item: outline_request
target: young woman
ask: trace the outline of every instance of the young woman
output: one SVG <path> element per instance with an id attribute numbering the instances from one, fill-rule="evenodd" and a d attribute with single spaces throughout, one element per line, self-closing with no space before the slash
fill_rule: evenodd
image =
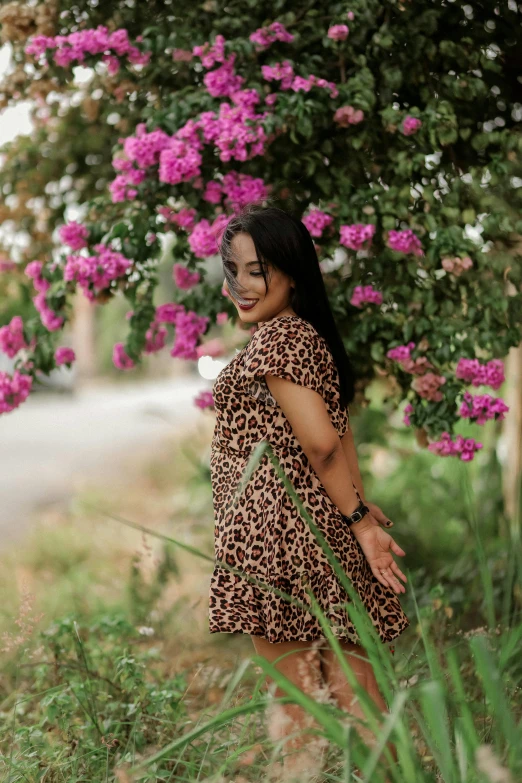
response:
<path id="1" fill-rule="evenodd" d="M 377 506 L 365 500 L 347 409 L 354 396 L 353 372 L 331 310 L 314 244 L 305 224 L 279 208 L 251 205 L 229 221 L 219 243 L 225 277 L 224 285 L 242 322 L 258 324 L 249 342 L 219 374 L 212 388 L 217 417 L 211 452 L 211 473 L 215 520 L 215 567 L 211 578 L 209 601 L 209 632 L 249 633 L 256 651 L 271 662 L 306 693 L 322 683 L 336 699 L 339 706 L 359 718 L 363 715 L 314 615 L 225 567 L 224 563 L 309 605 L 305 584 L 310 587 L 331 622 L 358 680 L 383 712 L 387 707 L 378 689 L 370 661 L 342 604 L 349 601 L 320 545 L 288 495 L 266 453 L 241 492 L 236 491 L 254 448 L 261 440 L 268 440 L 284 471 L 357 590 L 383 643 L 392 641 L 410 624 L 398 600 L 406 578 L 391 554 L 406 554 L 380 525 L 392 525 Z M 291 729 L 305 725 L 306 717 L 297 705 L 284 705 Z M 300 747 L 294 739 L 286 748 Z M 285 694 L 276 688 L 275 697 Z"/>

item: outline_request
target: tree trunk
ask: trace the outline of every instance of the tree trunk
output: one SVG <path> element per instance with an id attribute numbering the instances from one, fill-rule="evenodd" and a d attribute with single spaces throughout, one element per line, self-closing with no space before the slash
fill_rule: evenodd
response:
<path id="1" fill-rule="evenodd" d="M 504 397 L 509 409 L 503 422 L 501 441 L 502 483 L 505 509 L 510 525 L 520 525 L 521 486 L 522 480 L 522 343 L 515 347 L 511 348 L 505 362 L 506 374 L 506 391 Z"/>

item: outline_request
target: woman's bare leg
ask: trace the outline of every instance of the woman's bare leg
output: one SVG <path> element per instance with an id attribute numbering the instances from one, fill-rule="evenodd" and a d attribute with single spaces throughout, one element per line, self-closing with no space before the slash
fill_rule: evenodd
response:
<path id="1" fill-rule="evenodd" d="M 347 679 L 333 650 L 330 648 L 321 650 L 323 676 L 331 694 L 335 699 L 339 707 L 355 717 L 367 721 L 366 716 Z M 359 684 L 367 692 L 383 715 L 387 713 L 388 709 L 385 701 L 379 689 L 373 668 L 366 651 L 362 646 L 344 641 L 339 641 L 341 648 L 350 667 L 355 674 Z M 371 730 L 356 723 L 355 727 L 364 743 L 370 747 L 376 743 L 376 737 Z M 396 747 L 391 743 L 387 743 L 394 760 L 397 760 Z"/>
<path id="2" fill-rule="evenodd" d="M 268 715 L 268 729 L 270 737 L 275 741 L 288 737 L 284 745 L 284 758 L 283 763 L 285 775 L 296 774 L 302 780 L 305 773 L 317 774 L 322 760 L 322 751 L 327 743 L 324 739 L 315 737 L 305 729 L 318 728 L 313 718 L 298 704 L 272 705 Z M 261 637 L 251 636 L 256 652 L 275 665 L 277 669 L 306 694 L 317 700 L 325 699 L 328 695 L 322 675 L 320 654 L 317 646 L 323 642 L 305 642 L 295 641 L 272 643 Z M 285 691 L 276 686 L 274 693 L 275 699 L 286 695 Z M 275 662 L 278 657 L 293 651 L 280 661 Z"/>

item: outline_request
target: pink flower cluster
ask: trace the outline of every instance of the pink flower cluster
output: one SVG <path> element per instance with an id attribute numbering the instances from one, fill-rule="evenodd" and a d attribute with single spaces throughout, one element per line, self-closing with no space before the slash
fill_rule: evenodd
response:
<path id="1" fill-rule="evenodd" d="M 411 403 L 409 403 L 405 406 L 404 413 L 403 422 L 406 426 L 410 426 L 411 422 L 409 416 L 409 414 L 413 413 L 414 409 Z"/>
<path id="2" fill-rule="evenodd" d="M 295 75 L 290 61 L 286 60 L 281 63 L 277 63 L 274 65 L 265 65 L 261 66 L 262 76 L 267 81 L 281 81 L 280 88 L 282 90 L 292 89 L 296 92 L 301 91 L 309 92 L 313 86 L 329 89 L 331 98 L 338 97 L 338 90 L 334 82 L 330 82 L 322 78 L 311 75 L 307 78 Z"/>
<path id="3" fill-rule="evenodd" d="M 392 229 L 388 233 L 388 246 L 393 250 L 406 254 L 412 254 L 416 256 L 423 256 L 424 254 L 419 238 L 414 234 L 411 229 L 397 231 Z"/>
<path id="4" fill-rule="evenodd" d="M 505 378 L 503 362 L 497 359 L 491 360 L 484 365 L 481 365 L 478 359 L 474 359 L 460 358 L 455 373 L 456 378 L 467 381 L 476 387 L 482 385 L 489 386 L 496 390 L 504 383 Z"/>
<path id="5" fill-rule="evenodd" d="M 335 40 L 344 40 L 348 37 L 349 31 L 349 27 L 344 24 L 338 24 L 330 27 L 327 34 L 330 39 Z"/>
<path id="6" fill-rule="evenodd" d="M 350 105 L 345 105 L 338 108 L 334 114 L 333 120 L 341 127 L 346 127 L 360 123 L 364 118 L 364 111 L 357 109 Z"/>
<path id="7" fill-rule="evenodd" d="M 202 45 L 197 45 L 193 47 L 192 54 L 200 58 L 203 66 L 207 69 L 211 68 L 216 62 L 225 62 L 225 45 L 226 41 L 223 35 L 218 34 L 213 44 L 206 42 Z"/>
<path id="8" fill-rule="evenodd" d="M 203 81 L 209 93 L 212 97 L 231 97 L 235 92 L 240 91 L 245 81 L 245 78 L 237 74 L 234 69 L 234 63 L 237 55 L 234 52 L 220 67 L 205 74 Z"/>
<path id="9" fill-rule="evenodd" d="M 192 54 L 201 58 L 202 66 L 208 70 L 217 63 L 221 63 L 220 67 L 206 74 L 203 80 L 209 94 L 215 97 L 231 97 L 235 92 L 240 90 L 245 82 L 244 78 L 235 73 L 234 66 L 237 54 L 231 53 L 227 59 L 225 52 L 225 38 L 221 35 L 217 35 L 214 44 L 207 42 L 200 46 L 193 46 Z"/>
<path id="10" fill-rule="evenodd" d="M 382 304 L 383 298 L 382 294 L 374 289 L 372 285 L 367 285 L 365 286 L 355 286 L 350 302 L 353 305 L 357 307 L 361 307 L 363 303 L 367 303 Z"/>
<path id="11" fill-rule="evenodd" d="M 215 232 L 210 222 L 206 219 L 202 219 L 195 226 L 189 237 L 189 244 L 192 251 L 198 258 L 204 258 L 218 253 L 218 246 Z"/>
<path id="12" fill-rule="evenodd" d="M 172 223 L 185 230 L 190 231 L 194 225 L 197 212 L 194 208 L 190 208 L 184 207 L 177 211 L 170 207 L 158 207 L 157 212 L 164 218 L 167 223 Z"/>
<path id="13" fill-rule="evenodd" d="M 203 195 L 203 199 L 211 203 L 219 204 L 225 195 L 225 204 L 234 211 L 238 211 L 242 207 L 249 203 L 262 201 L 267 198 L 270 189 L 261 178 L 255 178 L 251 176 L 234 171 L 231 171 L 223 176 L 222 181 L 211 180 L 207 184 Z"/>
<path id="14" fill-rule="evenodd" d="M 146 173 L 134 167 L 131 161 L 120 158 L 117 158 L 112 161 L 114 169 L 124 172 L 117 175 L 113 181 L 109 186 L 109 190 L 111 193 L 113 203 L 118 203 L 127 200 L 131 200 L 137 195 L 138 191 L 135 186 L 141 183 L 146 177 Z"/>
<path id="15" fill-rule="evenodd" d="M 394 347 L 387 352 L 387 357 L 399 363 L 404 371 L 413 375 L 420 376 L 427 372 L 427 370 L 433 366 L 426 357 L 419 357 L 413 360 L 410 354 L 411 350 L 415 347 L 415 343 L 412 341 L 406 345 Z"/>
<path id="16" fill-rule="evenodd" d="M 168 145 L 160 152 L 159 173 L 159 181 L 172 185 L 178 184 L 182 182 L 188 182 L 200 175 L 201 171 L 202 157 L 199 151 L 191 144 L 176 138 L 169 139 Z"/>
<path id="17" fill-rule="evenodd" d="M 358 224 L 344 225 L 340 225 L 340 243 L 346 247 L 355 250 L 362 250 L 366 242 L 368 247 L 371 245 L 373 236 L 375 235 L 376 226 L 372 224 L 366 224 L 356 223 Z"/>
<path id="18" fill-rule="evenodd" d="M 20 405 L 28 396 L 32 387 L 33 379 L 31 375 L 23 374 L 17 369 L 12 376 L 4 372 L 0 372 L 0 414 L 10 412 Z"/>
<path id="19" fill-rule="evenodd" d="M 505 418 L 504 414 L 509 410 L 509 406 L 506 405 L 503 400 L 499 398 L 495 398 L 488 394 L 473 396 L 470 392 L 465 391 L 463 401 L 459 411 L 459 415 L 464 418 L 468 418 L 480 425 L 484 424 L 488 419 L 498 419 L 502 420 Z"/>
<path id="20" fill-rule="evenodd" d="M 309 213 L 302 218 L 302 222 L 306 227 L 312 237 L 321 237 L 325 228 L 332 224 L 333 220 L 332 216 L 316 208 L 309 210 Z"/>
<path id="21" fill-rule="evenodd" d="M 42 277 L 43 262 L 36 260 L 27 264 L 24 271 L 26 276 L 32 279 L 34 288 L 38 291 L 43 292 L 47 291 L 51 285 L 49 281 Z"/>
<path id="22" fill-rule="evenodd" d="M 213 144 L 218 151 L 221 161 L 227 162 L 233 159 L 242 161 L 264 154 L 267 138 L 263 127 L 260 123 L 269 113 L 255 113 L 254 106 L 261 101 L 256 89 L 233 92 L 231 104 L 225 101 L 220 103 L 218 115 L 212 111 L 202 112 L 198 119 L 191 119 L 171 137 L 160 129 L 147 133 L 144 122 L 137 125 L 135 135 L 123 140 L 125 157 L 113 159 L 113 167 L 121 172 L 110 185 L 113 203 L 119 202 L 137 195 L 135 187 L 147 176 L 144 170 L 155 165 L 159 165 L 158 180 L 173 185 L 201 177 L 202 151 L 204 144 Z"/>
<path id="23" fill-rule="evenodd" d="M 198 358 L 205 356 L 218 357 L 223 356 L 226 350 L 225 346 L 221 338 L 214 338 L 196 347 L 196 353 Z"/>
<path id="24" fill-rule="evenodd" d="M 441 456 L 459 456 L 462 461 L 471 461 L 474 457 L 475 452 L 483 448 L 483 444 L 474 440 L 473 438 L 464 438 L 459 434 L 454 442 L 452 441 L 449 432 L 443 432 L 439 441 L 433 442 L 428 445 L 428 450 Z"/>
<path id="25" fill-rule="evenodd" d="M 283 24 L 277 21 L 272 23 L 267 27 L 263 27 L 259 28 L 249 36 L 251 42 L 258 44 L 258 51 L 262 50 L 270 46 L 276 40 L 289 43 L 293 42 L 295 36 L 287 31 Z"/>
<path id="26" fill-rule="evenodd" d="M 412 116 L 407 115 L 403 122 L 403 135 L 408 136 L 414 134 L 420 128 L 422 124 L 421 120 Z"/>
<path id="27" fill-rule="evenodd" d="M 9 324 L 5 325 L 0 328 L 0 350 L 9 357 L 12 358 L 21 350 L 29 347 L 24 338 L 23 327 L 23 319 L 19 316 L 13 316 Z"/>
<path id="28" fill-rule="evenodd" d="M 467 270 L 473 267 L 473 261 L 468 255 L 463 258 L 457 257 L 446 257 L 442 259 L 441 264 L 446 271 L 453 274 L 457 277 L 461 275 L 463 271 Z"/>
<path id="29" fill-rule="evenodd" d="M 39 292 L 32 300 L 40 316 L 42 324 L 50 331 L 56 331 L 64 324 L 64 318 L 57 315 L 48 305 L 46 300 L 45 293 L 51 286 L 50 282 L 42 277 L 43 262 L 39 261 L 34 261 L 27 264 L 24 271 L 27 276 L 33 279 L 34 288 Z"/>
<path id="30" fill-rule="evenodd" d="M 202 410 L 209 408 L 212 409 L 215 407 L 212 392 L 208 390 L 202 390 L 194 399 L 194 404 Z"/>
<path id="31" fill-rule="evenodd" d="M 205 144 L 213 143 L 219 153 L 219 157 L 222 162 L 233 160 L 246 161 L 258 155 L 264 155 L 267 137 L 261 121 L 268 116 L 268 112 L 256 113 L 253 106 L 261 100 L 255 89 L 236 91 L 232 97 L 232 104 L 225 101 L 220 104 L 218 114 L 212 111 L 203 112 L 198 120 L 193 122 L 193 133 L 200 128 Z"/>
<path id="32" fill-rule="evenodd" d="M 193 52 L 179 48 L 175 48 L 172 53 L 172 59 L 175 61 L 183 61 L 190 62 L 193 58 Z"/>
<path id="33" fill-rule="evenodd" d="M 59 366 L 63 364 L 69 364 L 75 361 L 76 358 L 74 350 L 68 347 L 60 347 L 56 349 L 54 356 L 56 364 Z"/>
<path id="34" fill-rule="evenodd" d="M 431 401 L 438 402 L 443 401 L 443 395 L 439 388 L 446 383 L 446 379 L 444 376 L 438 375 L 432 372 L 427 372 L 423 375 L 419 376 L 414 379 L 411 385 L 414 390 L 422 397 Z"/>
<path id="35" fill-rule="evenodd" d="M 222 311 L 216 314 L 216 322 L 219 326 L 220 325 L 227 323 L 229 319 L 228 313 L 226 311 Z"/>
<path id="36" fill-rule="evenodd" d="M 149 354 L 156 353 L 164 348 L 168 334 L 168 330 L 163 324 L 165 323 L 176 324 L 177 318 L 180 313 L 185 311 L 183 305 L 178 303 L 167 303 L 157 307 L 154 318 L 145 334 L 145 340 L 144 353 Z M 125 350 L 123 342 L 120 342 L 114 345 L 112 358 L 114 364 L 118 369 L 125 370 L 131 370 L 136 366 L 134 361 L 129 357 Z M 126 315 L 127 319 L 132 317 L 134 311 L 129 311 Z"/>
<path id="37" fill-rule="evenodd" d="M 25 48 L 25 53 L 37 57 L 46 56 L 47 49 L 54 50 L 53 59 L 57 65 L 66 67 L 75 61 L 83 63 L 86 55 L 96 55 L 103 54 L 102 61 L 108 65 L 109 73 L 112 75 L 118 72 L 120 65 L 119 58 L 126 56 L 131 64 L 145 65 L 149 62 L 152 52 L 142 52 L 130 43 L 127 30 L 120 28 L 110 33 L 107 27 L 100 25 L 95 29 L 86 29 L 71 33 L 65 36 L 60 35 L 54 36 L 37 35 L 29 39 L 29 43 Z M 136 40 L 141 41 L 143 36 L 138 36 Z"/>
<path id="38" fill-rule="evenodd" d="M 178 288 L 185 290 L 189 290 L 195 286 L 200 281 L 201 277 L 200 273 L 197 271 L 191 272 L 182 264 L 176 262 L 173 266 L 173 279 Z"/>
<path id="39" fill-rule="evenodd" d="M 82 289 L 87 299 L 94 301 L 98 293 L 109 286 L 112 281 L 124 276 L 127 271 L 132 265 L 132 261 L 103 243 L 97 243 L 94 248 L 98 255 L 83 256 L 75 255 L 67 256 L 64 272 L 64 280 L 77 282 Z"/>
<path id="40" fill-rule="evenodd" d="M 173 347 L 170 352 L 170 356 L 188 359 L 197 359 L 198 357 L 196 346 L 201 335 L 206 331 L 210 318 L 207 316 L 198 316 L 195 312 L 182 310 L 178 313 L 175 324 L 176 330 L 175 342 Z"/>
<path id="41" fill-rule="evenodd" d="M 59 234 L 61 241 L 72 249 L 77 250 L 87 246 L 87 239 L 89 235 L 89 231 L 86 226 L 84 226 L 75 221 L 72 221 L 60 227 Z"/>

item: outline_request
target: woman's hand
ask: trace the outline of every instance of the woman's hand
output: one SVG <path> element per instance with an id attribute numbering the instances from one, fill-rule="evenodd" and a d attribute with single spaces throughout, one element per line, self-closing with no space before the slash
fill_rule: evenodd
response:
<path id="1" fill-rule="evenodd" d="M 375 577 L 380 583 L 387 587 L 391 587 L 397 593 L 405 593 L 405 588 L 397 577 L 400 577 L 405 583 L 407 579 L 393 558 L 391 552 L 401 556 L 407 553 L 380 527 L 379 522 L 367 513 L 360 522 L 352 524 L 350 528 L 357 539 Z"/>
<path id="2" fill-rule="evenodd" d="M 364 503 L 368 507 L 373 518 L 375 524 L 381 525 L 388 528 L 394 524 L 383 512 L 378 505 L 369 501 L 365 500 Z"/>

